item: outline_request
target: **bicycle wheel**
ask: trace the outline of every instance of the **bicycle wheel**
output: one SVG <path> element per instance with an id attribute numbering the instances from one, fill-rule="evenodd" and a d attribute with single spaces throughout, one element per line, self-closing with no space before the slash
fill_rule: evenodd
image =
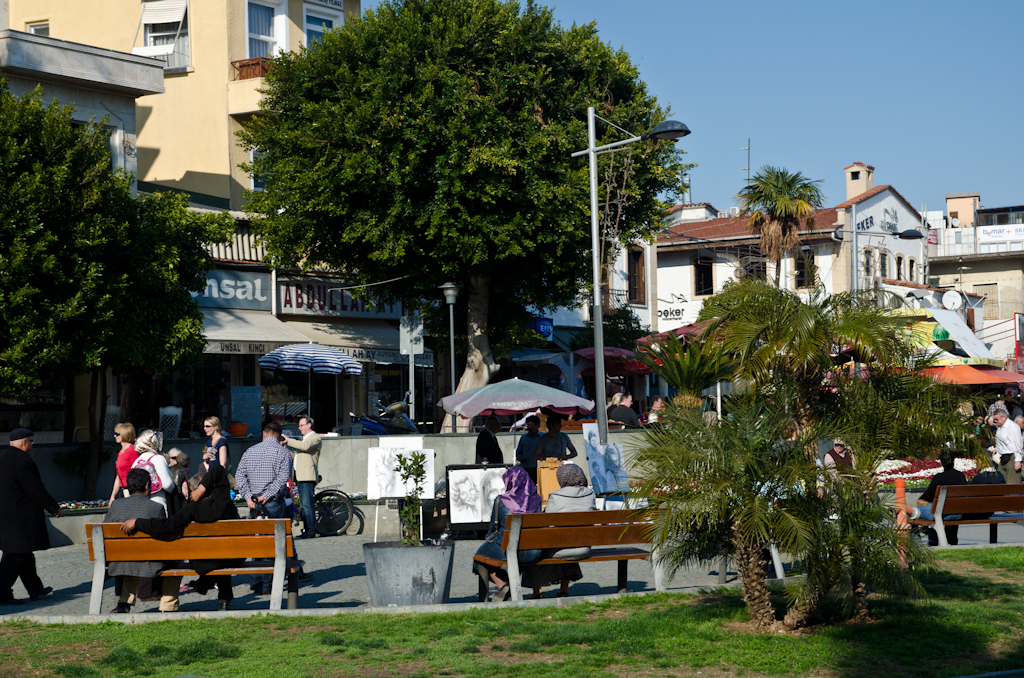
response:
<path id="1" fill-rule="evenodd" d="M 344 533 L 351 523 L 354 516 L 354 507 L 350 498 L 343 492 L 336 490 L 325 490 L 316 494 L 314 498 L 314 510 L 316 521 L 316 533 L 325 536 L 335 536 Z"/>

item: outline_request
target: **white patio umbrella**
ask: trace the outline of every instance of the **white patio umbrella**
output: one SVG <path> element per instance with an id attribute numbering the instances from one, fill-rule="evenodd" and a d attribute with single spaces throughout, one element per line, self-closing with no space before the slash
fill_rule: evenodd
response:
<path id="1" fill-rule="evenodd" d="M 311 411 L 311 397 L 312 373 L 338 375 L 344 373 L 355 375 L 361 374 L 362 368 L 360 363 L 337 348 L 311 343 L 304 344 L 294 344 L 281 347 L 259 358 L 258 363 L 264 369 L 280 369 L 287 371 L 309 373 L 309 385 L 307 403 L 307 412 Z"/>

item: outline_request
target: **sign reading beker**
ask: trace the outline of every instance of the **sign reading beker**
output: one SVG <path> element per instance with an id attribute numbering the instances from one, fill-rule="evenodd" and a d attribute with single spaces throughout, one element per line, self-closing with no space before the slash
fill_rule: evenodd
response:
<path id="1" fill-rule="evenodd" d="M 401 315 L 401 304 L 374 304 L 357 298 L 352 295 L 352 290 L 346 289 L 349 285 L 336 279 L 307 278 L 279 278 L 278 308 L 282 314 L 388 319 L 399 319 Z"/>

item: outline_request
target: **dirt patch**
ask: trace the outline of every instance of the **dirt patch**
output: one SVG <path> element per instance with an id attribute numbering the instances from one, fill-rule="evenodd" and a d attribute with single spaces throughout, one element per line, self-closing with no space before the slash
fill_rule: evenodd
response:
<path id="1" fill-rule="evenodd" d="M 744 667 L 708 667 L 698 668 L 682 666 L 671 668 L 643 668 L 631 665 L 609 665 L 602 670 L 610 672 L 623 678 L 675 676 L 690 678 L 697 675 L 703 678 L 736 678 L 740 675 L 744 678 L 767 678 L 776 674 L 765 674 L 752 671 Z M 816 671 L 801 674 L 801 678 L 835 678 L 838 674 L 832 672 Z"/>
<path id="2" fill-rule="evenodd" d="M 982 578 L 994 583 L 1019 584 L 1021 579 L 1019 574 L 1007 574 L 1007 571 L 999 568 L 986 568 L 969 561 L 938 561 L 936 565 L 938 568 L 956 575 Z"/>

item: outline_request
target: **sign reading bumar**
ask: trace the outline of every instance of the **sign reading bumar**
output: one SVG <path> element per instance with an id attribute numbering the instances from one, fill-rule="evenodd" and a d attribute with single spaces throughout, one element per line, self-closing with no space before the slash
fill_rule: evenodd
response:
<path id="1" fill-rule="evenodd" d="M 977 230 L 979 242 L 1010 241 L 1011 240 L 1024 240 L 1024 224 L 1016 224 L 1014 225 L 993 226 L 979 227 Z"/>
<path id="2" fill-rule="evenodd" d="M 370 302 L 354 298 L 350 289 L 341 289 L 350 286 L 336 279 L 300 278 L 283 279 L 279 280 L 279 296 L 280 312 L 284 314 L 390 319 L 401 318 L 401 308 L 399 304 L 383 305 L 374 305 Z"/>

